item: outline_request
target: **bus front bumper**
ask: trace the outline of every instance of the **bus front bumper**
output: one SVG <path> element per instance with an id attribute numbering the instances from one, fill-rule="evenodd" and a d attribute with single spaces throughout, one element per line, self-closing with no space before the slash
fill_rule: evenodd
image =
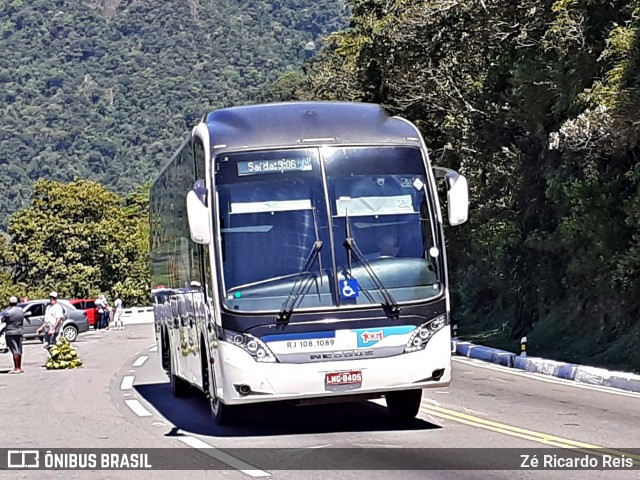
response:
<path id="1" fill-rule="evenodd" d="M 275 401 L 318 399 L 328 400 L 332 397 L 342 397 L 356 395 L 375 397 L 391 391 L 444 387 L 449 385 L 451 378 L 451 347 L 449 329 L 445 328 L 432 337 L 424 350 L 389 357 L 351 360 L 315 362 L 294 364 L 284 363 L 259 363 L 238 347 L 227 343 L 219 342 L 219 357 L 225 360 L 216 365 L 217 395 L 226 404 L 244 404 Z M 340 372 L 347 373 L 347 384 L 333 384 L 330 379 Z"/>

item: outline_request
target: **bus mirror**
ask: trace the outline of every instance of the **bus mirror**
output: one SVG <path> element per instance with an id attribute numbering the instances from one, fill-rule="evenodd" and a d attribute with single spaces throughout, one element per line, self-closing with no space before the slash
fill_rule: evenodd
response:
<path id="1" fill-rule="evenodd" d="M 198 244 L 209 244 L 211 240 L 211 236 L 210 215 L 208 207 L 202 203 L 197 193 L 192 190 L 186 195 L 186 204 L 189 227 L 191 239 Z"/>
<path id="2" fill-rule="evenodd" d="M 456 226 L 465 223 L 468 218 L 468 208 L 469 204 L 468 195 L 468 184 L 465 176 L 458 174 L 456 171 L 441 167 L 434 167 L 436 177 L 445 179 L 447 187 L 447 205 L 449 222 L 451 226 Z"/>

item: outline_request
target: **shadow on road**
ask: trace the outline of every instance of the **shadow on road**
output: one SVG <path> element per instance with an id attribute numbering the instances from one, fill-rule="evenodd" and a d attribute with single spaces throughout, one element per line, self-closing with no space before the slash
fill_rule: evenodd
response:
<path id="1" fill-rule="evenodd" d="M 215 424 L 211 415 L 208 402 L 203 393 L 194 391 L 190 398 L 173 398 L 169 383 L 142 384 L 134 387 L 140 395 L 181 431 L 194 434 L 223 437 L 264 436 L 349 432 L 406 431 L 439 429 L 441 426 L 418 419 L 407 421 L 397 421 L 389 415 L 386 408 L 371 402 L 360 402 L 324 405 L 301 406 L 273 403 L 268 403 L 243 407 L 241 420 L 236 427 L 220 427 Z M 168 435 L 177 435 L 174 428 Z"/>

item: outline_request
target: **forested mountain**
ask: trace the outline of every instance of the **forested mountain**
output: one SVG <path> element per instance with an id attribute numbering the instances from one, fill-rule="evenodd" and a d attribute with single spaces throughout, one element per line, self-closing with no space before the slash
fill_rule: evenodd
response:
<path id="1" fill-rule="evenodd" d="M 346 25 L 348 12 L 342 0 L 79 0 L 0 0 L 0 190 L 0 229 L 6 226 L 7 214 L 28 205 L 32 183 L 39 178 L 68 181 L 76 177 L 91 179 L 123 195 L 154 176 L 181 142 L 188 130 L 206 111 L 223 106 L 261 100 L 268 92 L 269 85 L 285 72 L 295 71 L 321 47 L 323 36 Z"/>
<path id="2" fill-rule="evenodd" d="M 528 335 L 531 353 L 640 371 L 640 185 L 640 0 L 242 0 L 0 0 L 0 186 L 5 193 L 0 201 L 0 224 L 6 224 L 6 214 L 23 206 L 34 179 L 90 178 L 123 195 L 156 173 L 205 109 L 267 99 L 298 99 L 357 100 L 381 103 L 389 112 L 412 119 L 423 130 L 434 163 L 458 169 L 469 177 L 472 204 L 469 223 L 447 232 L 455 318 L 462 334 L 489 344 L 516 348 L 521 335 Z M 349 10 L 353 14 L 348 28 L 330 36 L 328 47 L 314 57 L 323 36 L 346 25 Z M 304 59 L 311 59 L 303 75 L 299 72 Z"/>
<path id="3" fill-rule="evenodd" d="M 516 0 L 354 0 L 352 26 L 332 39 L 332 48 L 326 50 L 305 79 L 291 78 L 283 91 L 290 98 L 319 98 L 380 102 L 392 113 L 409 117 L 421 127 L 436 164 L 460 169 L 470 178 L 472 208 L 469 223 L 459 229 L 449 229 L 449 257 L 453 263 L 454 312 L 463 334 L 479 330 L 493 334 L 484 341 L 514 348 L 522 335 L 529 334 L 529 349 L 535 354 L 549 354 L 568 361 L 585 361 L 640 370 L 640 200 L 640 40 L 640 1 Z"/>

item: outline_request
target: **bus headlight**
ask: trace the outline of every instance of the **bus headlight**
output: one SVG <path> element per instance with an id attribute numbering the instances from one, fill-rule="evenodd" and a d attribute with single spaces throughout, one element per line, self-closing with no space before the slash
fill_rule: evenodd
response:
<path id="1" fill-rule="evenodd" d="M 407 343 L 405 348 L 404 353 L 408 353 L 423 350 L 432 336 L 446 326 L 446 315 L 442 315 L 418 327 L 414 330 Z"/>
<path id="2" fill-rule="evenodd" d="M 277 361 L 274 355 L 265 343 L 260 339 L 249 334 L 236 332 L 231 330 L 223 329 L 224 340 L 232 344 L 241 348 L 253 357 L 255 361 L 266 363 L 272 363 Z"/>

